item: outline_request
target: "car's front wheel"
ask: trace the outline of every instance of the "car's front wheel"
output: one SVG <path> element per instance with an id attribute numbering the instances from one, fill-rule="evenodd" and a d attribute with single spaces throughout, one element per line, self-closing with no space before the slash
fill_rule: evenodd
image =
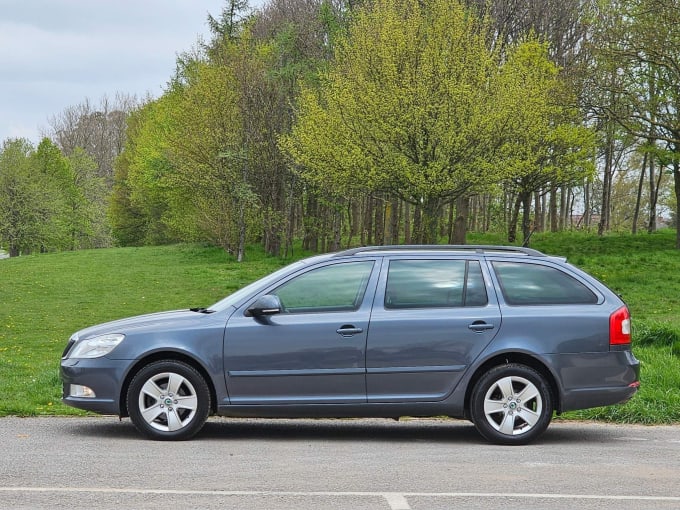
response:
<path id="1" fill-rule="evenodd" d="M 210 408 L 210 391 L 202 375 L 190 365 L 176 360 L 164 360 L 150 363 L 139 370 L 131 381 L 127 395 L 127 406 L 129 415 L 136 428 L 147 437 L 157 440 L 178 440 L 189 439 L 201 429 L 207 419 Z"/>
<path id="2" fill-rule="evenodd" d="M 553 404 L 550 389 L 545 379 L 539 372 L 525 365 L 511 363 L 495 367 L 481 377 L 475 385 L 471 395 L 470 408 L 472 420 L 481 435 L 495 444 L 517 445 L 529 443 L 543 433 L 551 421 L 553 410 Z"/>

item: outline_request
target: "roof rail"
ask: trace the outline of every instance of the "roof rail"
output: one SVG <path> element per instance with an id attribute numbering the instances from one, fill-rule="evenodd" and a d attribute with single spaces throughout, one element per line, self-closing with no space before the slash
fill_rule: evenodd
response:
<path id="1" fill-rule="evenodd" d="M 547 255 L 537 250 L 529 248 L 517 246 L 483 245 L 387 245 L 383 246 L 369 246 L 352 248 L 334 253 L 332 257 L 338 257 L 349 256 L 361 253 L 380 251 L 409 251 L 422 250 L 445 251 L 474 251 L 478 253 L 496 252 L 521 253 L 529 256 L 538 257 L 547 257 Z"/>

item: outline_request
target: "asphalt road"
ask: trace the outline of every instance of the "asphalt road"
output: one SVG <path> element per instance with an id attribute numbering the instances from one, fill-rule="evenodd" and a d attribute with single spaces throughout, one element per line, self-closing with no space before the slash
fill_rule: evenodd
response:
<path id="1" fill-rule="evenodd" d="M 589 423 L 554 423 L 537 443 L 522 447 L 505 447 L 486 444 L 467 422 L 435 420 L 239 420 L 211 418 L 199 436 L 189 442 L 155 442 L 142 439 L 129 422 L 110 417 L 90 418 L 0 418 L 0 509 L 166 509 L 170 508 L 241 509 L 352 509 L 413 510 L 510 508 L 563 509 L 680 509 L 680 427 L 615 426 Z"/>

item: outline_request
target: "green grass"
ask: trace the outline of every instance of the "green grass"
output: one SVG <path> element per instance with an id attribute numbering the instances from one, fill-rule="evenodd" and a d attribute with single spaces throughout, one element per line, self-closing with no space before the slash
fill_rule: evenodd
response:
<path id="1" fill-rule="evenodd" d="M 193 245 L 96 250 L 31 256 L 0 261 L 0 379 L 3 391 L 0 397 L 0 415 L 80 414 L 60 403 L 59 358 L 69 336 L 78 329 L 109 320 L 156 311 L 208 305 L 289 261 L 267 257 L 256 247 L 247 252 L 247 260 L 240 264 L 220 249 Z M 609 235 L 602 238 L 581 233 L 534 234 L 531 246 L 549 254 L 566 256 L 571 262 L 601 279 L 625 299 L 633 315 L 634 354 L 642 361 L 642 389 L 628 404 L 568 413 L 566 419 L 594 419 L 630 423 L 680 423 L 680 252 L 674 249 L 675 232 L 670 230 L 651 235 Z M 472 235 L 467 242 L 504 244 L 501 237 Z"/>

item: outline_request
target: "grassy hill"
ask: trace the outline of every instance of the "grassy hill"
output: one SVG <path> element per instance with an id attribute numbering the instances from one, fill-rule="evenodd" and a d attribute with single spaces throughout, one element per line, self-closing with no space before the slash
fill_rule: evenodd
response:
<path id="1" fill-rule="evenodd" d="M 37 255 L 0 261 L 0 379 L 4 390 L 0 396 L 0 415 L 80 414 L 60 403 L 61 391 L 58 370 L 60 355 L 70 335 L 83 327 L 113 319 L 156 311 L 209 305 L 244 285 L 290 261 L 264 256 L 256 247 L 247 253 L 247 260 L 240 264 L 220 249 L 191 245 L 161 247 L 124 248 Z M 680 418 L 680 252 L 674 249 L 674 232 L 669 231 L 652 235 L 612 235 L 602 238 L 576 233 L 536 234 L 531 246 L 550 254 L 562 255 L 608 284 L 626 300 L 633 314 L 634 352 L 643 363 L 642 389 L 630 404 L 569 414 L 569 418 L 592 418 L 641 423 L 679 423 Z M 468 242 L 503 244 L 501 237 L 472 235 Z"/>

